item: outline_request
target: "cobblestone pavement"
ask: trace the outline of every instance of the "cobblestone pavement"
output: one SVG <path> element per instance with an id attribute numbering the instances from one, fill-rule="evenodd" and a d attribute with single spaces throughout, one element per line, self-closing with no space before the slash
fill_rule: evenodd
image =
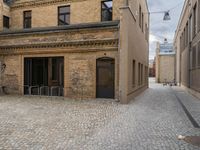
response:
<path id="1" fill-rule="evenodd" d="M 177 135 L 192 136 L 200 136 L 200 129 L 194 127 L 186 115 L 176 97 L 175 94 L 180 98 L 188 110 L 197 122 L 200 123 L 200 101 L 190 95 L 185 93 L 179 88 L 164 87 L 161 85 L 155 84 L 151 84 L 150 88 L 127 105 L 121 105 L 116 102 L 108 100 L 76 101 L 59 98 L 18 97 L 14 96 L 0 96 L 0 149 L 31 149 L 35 150 L 42 149 L 52 149 L 87 150 L 199 150 L 200 148 L 179 140 L 177 139 Z"/>

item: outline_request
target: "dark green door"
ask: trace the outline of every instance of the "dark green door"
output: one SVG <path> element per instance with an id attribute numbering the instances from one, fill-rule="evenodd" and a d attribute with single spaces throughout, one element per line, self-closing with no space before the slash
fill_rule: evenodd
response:
<path id="1" fill-rule="evenodd" d="M 114 98 L 115 93 L 114 91 L 115 71 L 115 63 L 114 59 L 110 58 L 99 58 L 101 59 L 97 59 L 97 64 L 96 69 L 97 67 L 96 76 L 97 74 L 96 83 L 96 97 L 99 98 Z"/>

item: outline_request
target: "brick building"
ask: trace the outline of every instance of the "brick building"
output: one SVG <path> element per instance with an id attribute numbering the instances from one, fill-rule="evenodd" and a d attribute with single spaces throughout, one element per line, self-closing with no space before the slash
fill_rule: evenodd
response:
<path id="1" fill-rule="evenodd" d="M 159 42 L 157 43 L 156 58 L 156 82 L 159 83 L 171 82 L 174 81 L 175 77 L 175 52 L 173 48 L 173 43 L 169 43 L 168 44 L 167 39 L 165 39 L 164 43 L 160 44 Z"/>
<path id="2" fill-rule="evenodd" d="M 136 95 L 148 87 L 148 54 L 149 20 L 147 4 L 145 0 L 108 0 L 104 1 L 100 0 L 12 0 L 5 0 L 0 2 L 0 62 L 4 65 L 5 69 L 1 74 L 0 85 L 5 87 L 6 91 L 9 93 L 35 95 L 41 95 L 62 96 L 76 98 L 112 98 L 119 99 L 121 103 L 126 103 Z"/>
<path id="3" fill-rule="evenodd" d="M 185 1 L 179 21 L 176 32 L 174 40 L 174 49 L 175 47 L 177 53 L 176 60 L 176 79 L 179 84 L 184 87 L 189 91 L 199 97 L 200 97 L 200 1 L 198 0 L 185 0 Z"/>

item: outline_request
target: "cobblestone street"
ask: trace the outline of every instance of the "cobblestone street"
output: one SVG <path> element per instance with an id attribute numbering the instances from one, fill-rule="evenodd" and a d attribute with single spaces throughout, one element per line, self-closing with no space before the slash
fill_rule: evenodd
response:
<path id="1" fill-rule="evenodd" d="M 0 149 L 56 149 L 79 150 L 164 150 L 198 150 L 200 147 L 194 146 L 176 138 L 178 135 L 189 136 L 200 136 L 200 128 L 195 128 L 182 107 L 178 99 L 183 103 L 195 121 L 200 125 L 200 101 L 192 96 L 186 93 L 181 89 L 177 87 L 170 88 L 168 85 L 164 87 L 161 85 L 155 84 L 151 80 L 150 88 L 136 98 L 127 105 L 122 105 L 114 101 L 107 100 L 77 101 L 70 100 L 59 98 L 18 97 L 10 96 L 0 96 Z"/>

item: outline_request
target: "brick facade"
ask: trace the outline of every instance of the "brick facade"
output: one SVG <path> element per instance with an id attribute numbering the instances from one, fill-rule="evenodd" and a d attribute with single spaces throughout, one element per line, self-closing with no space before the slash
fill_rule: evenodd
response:
<path id="1" fill-rule="evenodd" d="M 22 94 L 24 93 L 24 62 L 25 58 L 57 57 L 64 57 L 64 96 L 76 98 L 96 98 L 96 82 L 97 78 L 96 73 L 96 62 L 98 58 L 112 58 L 115 60 L 114 71 L 115 71 L 114 86 L 115 99 L 119 99 L 123 103 L 127 103 L 135 95 L 147 87 L 147 78 L 148 74 L 143 76 L 145 82 L 140 85 L 133 88 L 129 85 L 120 84 L 120 81 L 130 83 L 131 73 L 128 68 L 133 68 L 131 63 L 133 58 L 138 62 L 141 62 L 144 66 L 148 66 L 148 40 L 144 40 L 148 34 L 147 29 L 143 34 L 137 21 L 138 19 L 133 12 L 139 6 L 139 2 L 127 6 L 120 10 L 119 8 L 125 6 L 126 2 L 123 0 L 113 0 L 113 17 L 112 21 L 105 22 L 101 22 L 101 0 L 43 0 L 35 1 L 17 0 L 9 6 L 1 2 L 1 6 L 8 8 L 2 13 L 10 18 L 10 29 L 4 29 L 1 25 L 0 40 L 0 61 L 6 64 L 6 69 L 1 75 L 0 84 L 7 87 L 7 92 Z M 58 6 L 65 6 L 70 4 L 70 25 L 64 26 L 58 26 Z M 32 10 L 32 29 L 23 29 L 23 12 L 28 10 Z M 137 34 L 140 39 L 141 43 L 135 42 L 138 40 L 127 36 L 128 32 L 133 35 Z M 148 12 L 146 2 L 145 0 L 140 3 L 144 12 Z M 148 17 L 146 15 L 144 23 L 148 24 Z M 125 72 L 121 68 L 123 64 L 126 69 Z M 123 59 L 126 59 L 130 62 L 124 62 Z M 142 55 L 140 52 L 141 50 L 145 52 Z M 132 56 L 126 55 L 126 50 L 130 55 Z M 121 93 L 126 93 L 125 95 L 121 95 Z M 129 46 L 128 50 L 125 48 Z"/>

